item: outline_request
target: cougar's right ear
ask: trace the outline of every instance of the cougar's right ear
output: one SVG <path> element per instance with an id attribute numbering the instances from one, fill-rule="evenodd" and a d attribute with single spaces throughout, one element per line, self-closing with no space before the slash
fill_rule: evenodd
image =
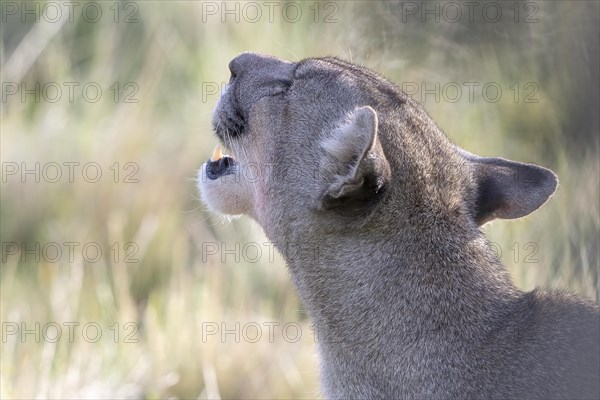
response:
<path id="1" fill-rule="evenodd" d="M 332 210 L 340 214 L 349 215 L 357 215 L 366 214 L 375 201 L 379 198 L 389 183 L 391 173 L 389 164 L 383 151 L 378 135 L 378 123 L 376 111 L 367 105 L 354 110 L 340 127 L 334 130 L 321 144 L 323 149 L 330 155 L 333 162 L 337 164 L 335 169 L 340 172 L 336 175 L 333 182 L 325 190 L 321 198 L 321 209 Z"/>

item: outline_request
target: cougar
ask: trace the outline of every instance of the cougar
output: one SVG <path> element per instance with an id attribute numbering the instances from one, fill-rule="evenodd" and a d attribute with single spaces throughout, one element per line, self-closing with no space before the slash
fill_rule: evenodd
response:
<path id="1" fill-rule="evenodd" d="M 244 214 L 256 220 L 284 257 L 295 285 L 318 333 L 322 395 L 332 399 L 503 399 L 600 398 L 600 312 L 596 304 L 565 291 L 520 291 L 513 282 L 479 227 L 491 220 L 521 218 L 542 206 L 554 192 L 559 181 L 551 170 L 532 164 L 474 155 L 453 144 L 420 106 L 394 84 L 366 68 L 335 58 L 310 58 L 294 63 L 254 53 L 243 53 L 229 62 L 231 77 L 213 113 L 213 130 L 230 155 L 222 155 L 219 148 L 199 171 L 198 184 L 202 199 L 213 212 L 230 215 Z"/>

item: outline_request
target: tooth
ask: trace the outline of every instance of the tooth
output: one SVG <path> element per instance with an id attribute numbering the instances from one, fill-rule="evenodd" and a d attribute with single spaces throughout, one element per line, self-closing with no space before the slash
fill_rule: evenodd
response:
<path id="1" fill-rule="evenodd" d="M 223 156 L 221 149 L 221 145 L 217 144 L 213 151 L 211 158 L 211 161 L 216 161 L 222 158 Z"/>

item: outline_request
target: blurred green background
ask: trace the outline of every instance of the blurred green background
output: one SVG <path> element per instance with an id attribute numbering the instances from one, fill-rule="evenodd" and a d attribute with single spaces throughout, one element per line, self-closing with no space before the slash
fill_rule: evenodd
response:
<path id="1" fill-rule="evenodd" d="M 1 398 L 318 398 L 318 358 L 308 317 L 296 295 L 280 257 L 272 249 L 258 226 L 246 218 L 232 220 L 211 214 L 198 200 L 194 175 L 217 141 L 210 129 L 210 117 L 221 87 L 229 78 L 227 63 L 240 52 L 251 50 L 294 60 L 312 56 L 333 55 L 365 65 L 396 81 L 416 97 L 454 142 L 474 153 L 542 164 L 556 171 L 561 181 L 557 194 L 540 210 L 523 220 L 496 222 L 484 227 L 519 287 L 564 287 L 598 302 L 599 234 L 599 3 L 595 1 L 480 2 L 471 11 L 463 2 L 226 2 L 172 1 L 76 3 L 70 11 L 62 2 L 3 2 L 1 36 L 2 99 L 1 124 L 1 313 L 2 327 L 0 391 Z"/>

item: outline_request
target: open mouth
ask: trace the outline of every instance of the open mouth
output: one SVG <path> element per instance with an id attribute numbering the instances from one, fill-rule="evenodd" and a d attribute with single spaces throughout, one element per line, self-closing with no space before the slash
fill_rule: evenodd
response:
<path id="1" fill-rule="evenodd" d="M 207 178 L 211 180 L 214 180 L 221 177 L 235 173 L 236 163 L 232 156 L 222 154 L 221 147 L 218 143 L 212 153 L 211 158 L 207 161 L 205 170 Z"/>

